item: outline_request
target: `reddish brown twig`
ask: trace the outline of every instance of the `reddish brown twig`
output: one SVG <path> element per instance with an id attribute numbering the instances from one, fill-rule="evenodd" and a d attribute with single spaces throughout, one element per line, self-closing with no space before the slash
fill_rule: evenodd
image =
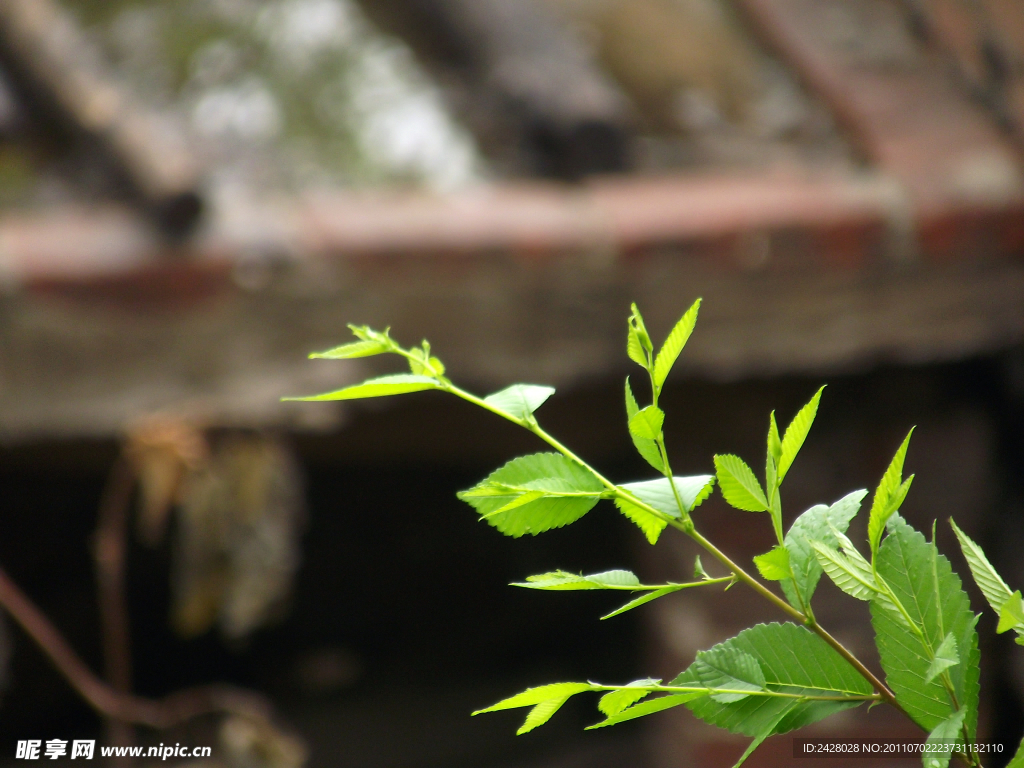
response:
<path id="1" fill-rule="evenodd" d="M 160 700 L 147 699 L 116 690 L 98 677 L 80 658 L 61 634 L 0 567 L 0 604 L 14 620 L 36 643 L 75 690 L 101 715 L 114 720 L 162 729 L 169 728 L 205 714 L 224 712 L 263 722 L 271 721 L 271 709 L 268 702 L 259 695 L 226 686 L 209 686 L 178 691 Z"/>

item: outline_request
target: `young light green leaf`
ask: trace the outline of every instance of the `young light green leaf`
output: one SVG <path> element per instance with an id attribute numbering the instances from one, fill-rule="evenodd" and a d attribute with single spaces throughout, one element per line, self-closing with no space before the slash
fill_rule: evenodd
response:
<path id="1" fill-rule="evenodd" d="M 697 299 L 677 323 L 662 346 L 655 359 L 653 378 L 655 386 L 659 391 L 691 334 L 696 322 L 701 300 Z"/>
<path id="2" fill-rule="evenodd" d="M 951 518 L 950 523 L 960 543 L 962 551 L 967 561 L 975 581 L 985 598 L 997 615 L 1011 595 L 1009 587 L 989 562 L 982 549 L 959 528 Z"/>
<path id="3" fill-rule="evenodd" d="M 635 362 L 645 368 L 649 366 L 648 357 L 653 351 L 653 345 L 644 325 L 642 317 L 635 303 L 631 307 L 632 312 L 627 322 L 628 326 L 627 355 Z"/>
<path id="4" fill-rule="evenodd" d="M 655 480 L 629 483 L 618 486 L 669 517 L 677 518 L 681 516 L 675 496 L 667 478 L 659 478 Z M 714 478 L 708 475 L 678 476 L 673 478 L 674 485 L 687 512 L 691 512 L 711 494 Z M 666 527 L 666 522 L 623 497 L 616 497 L 614 501 L 622 513 L 640 527 L 652 544 L 656 543 L 661 531 Z"/>
<path id="5" fill-rule="evenodd" d="M 781 450 L 777 470 L 778 483 L 781 484 L 804 442 L 814 421 L 822 392 L 825 387 L 821 387 L 811 399 L 797 414 L 786 429 L 781 441 Z"/>
<path id="6" fill-rule="evenodd" d="M 617 609 L 601 617 L 601 620 L 609 619 L 631 610 L 668 594 L 678 591 L 683 587 L 671 586 L 667 586 L 662 588 L 648 593 L 638 598 L 634 599 Z"/>
<path id="7" fill-rule="evenodd" d="M 922 756 L 923 768 L 948 768 L 954 750 L 947 748 L 953 742 L 962 741 L 961 729 L 967 713 L 967 708 L 960 708 L 940 723 L 929 733 Z"/>
<path id="8" fill-rule="evenodd" d="M 1019 631 L 1024 630 L 1024 601 L 1022 601 L 1021 593 L 1018 589 L 1005 602 L 999 613 L 999 622 L 996 630 L 998 634 L 1014 629 Z"/>
<path id="9" fill-rule="evenodd" d="M 544 403 L 555 391 L 553 387 L 523 384 L 514 384 L 500 391 L 487 396 L 483 399 L 487 404 L 517 419 L 526 419 Z"/>
<path id="10" fill-rule="evenodd" d="M 371 379 L 362 383 L 331 392 L 310 396 L 281 398 L 286 401 L 334 401 L 380 397 L 440 388 L 438 381 L 432 377 L 412 374 L 394 374 Z"/>
<path id="11" fill-rule="evenodd" d="M 868 525 L 868 537 L 873 558 L 877 551 L 889 517 L 897 511 L 909 487 L 902 489 L 902 473 L 905 456 L 914 430 L 911 429 L 891 461 L 876 490 L 873 498 Z"/>
<path id="12" fill-rule="evenodd" d="M 423 375 L 431 377 L 438 377 L 443 375 L 445 371 L 445 367 L 439 358 L 430 355 L 430 344 L 424 339 L 422 349 L 414 348 L 410 351 L 413 356 L 408 359 L 409 366 L 412 373 L 418 375 Z"/>
<path id="13" fill-rule="evenodd" d="M 775 418 L 774 410 L 770 415 L 769 429 L 767 443 L 765 478 L 765 488 L 773 518 L 773 524 L 777 519 L 781 526 L 781 509 L 776 510 L 780 505 L 777 498 L 777 493 L 781 480 L 778 475 L 778 462 L 781 455 L 781 443 Z"/>
<path id="14" fill-rule="evenodd" d="M 389 333 L 390 325 L 382 331 L 377 331 L 367 326 L 359 326 L 352 324 L 348 324 L 348 327 L 356 338 L 365 341 L 380 341 L 386 343 L 390 341 Z"/>
<path id="15" fill-rule="evenodd" d="M 836 697 L 835 701 L 797 701 L 794 706 L 794 699 L 757 696 L 748 696 L 740 701 L 725 703 L 707 697 L 691 701 L 687 705 L 695 715 L 708 723 L 734 732 L 756 737 L 768 729 L 770 733 L 780 733 L 810 724 L 838 711 L 859 705 L 860 701 L 850 701 L 848 697 L 866 697 L 872 695 L 872 688 L 850 664 L 820 638 L 804 627 L 790 623 L 782 624 L 757 624 L 715 647 L 735 648 L 756 659 L 764 677 L 766 689 L 810 696 Z M 692 666 L 669 684 L 673 686 L 702 685 Z"/>
<path id="16" fill-rule="evenodd" d="M 706 580 L 710 580 L 711 578 L 707 573 L 702 564 L 699 555 L 695 556 L 694 573 L 694 578 Z"/>
<path id="17" fill-rule="evenodd" d="M 694 699 L 703 697 L 707 694 L 701 692 L 686 693 L 667 695 L 641 702 L 607 718 L 603 721 L 587 727 L 586 730 L 606 727 L 678 706 Z"/>
<path id="18" fill-rule="evenodd" d="M 522 735 L 531 731 L 547 722 L 568 700 L 569 696 L 557 699 L 550 699 L 542 702 L 534 706 L 528 714 L 523 724 L 516 732 L 517 735 Z"/>
<path id="19" fill-rule="evenodd" d="M 314 352 L 309 355 L 309 359 L 348 359 L 372 356 L 388 352 L 391 348 L 381 340 L 366 340 L 353 342 L 320 352 Z"/>
<path id="20" fill-rule="evenodd" d="M 642 345 L 634 328 L 630 327 L 627 342 L 627 354 L 629 358 L 638 364 L 646 368 L 648 364 Z"/>
<path id="21" fill-rule="evenodd" d="M 626 518 L 632 521 L 644 534 L 651 545 L 656 544 L 667 524 L 665 520 L 652 514 L 648 511 L 620 497 L 616 497 L 613 502 Z"/>
<path id="22" fill-rule="evenodd" d="M 860 553 L 847 536 L 836 527 L 830 525 L 831 534 L 838 543 L 838 551 L 815 541 L 809 542 L 819 563 L 837 586 L 846 593 L 858 599 L 874 601 L 881 609 L 889 611 L 893 619 L 905 629 L 910 630 L 910 626 L 900 610 L 877 581 L 871 565 Z M 897 518 L 897 514 L 890 521 Z"/>
<path id="23" fill-rule="evenodd" d="M 563 591 L 606 589 L 633 590 L 643 588 L 635 574 L 627 570 L 613 570 L 584 576 L 559 570 L 553 572 L 527 577 L 527 582 L 513 583 L 512 585 L 526 588 Z"/>
<path id="24" fill-rule="evenodd" d="M 959 664 L 959 656 L 955 636 L 951 633 L 947 633 L 946 637 L 935 651 L 935 655 L 925 675 L 925 683 L 931 683 L 937 676 L 950 667 Z"/>
<path id="25" fill-rule="evenodd" d="M 641 586 L 638 578 L 630 571 L 626 570 L 616 569 L 589 575 L 587 579 L 603 588 L 626 588 L 633 589 Z"/>
<path id="26" fill-rule="evenodd" d="M 633 600 L 616 610 L 602 617 L 601 620 L 609 619 L 666 595 L 680 590 L 708 585 L 712 583 L 725 583 L 727 590 L 734 582 L 736 577 L 724 577 L 716 580 L 706 579 L 678 584 L 670 584 L 650 592 L 647 594 Z"/>
<path id="27" fill-rule="evenodd" d="M 665 414 L 660 408 L 652 405 L 639 410 L 628 422 L 629 433 L 636 439 L 656 441 L 661 438 Z"/>
<path id="28" fill-rule="evenodd" d="M 653 467 L 659 472 L 664 473 L 664 462 L 657 444 L 654 439 L 638 437 L 630 429 L 630 436 L 639 454 Z M 640 412 L 631 388 L 629 379 L 626 378 L 625 393 L 627 416 L 627 423 L 631 422 L 634 417 Z"/>
<path id="29" fill-rule="evenodd" d="M 588 683 L 566 682 L 568 683 L 555 683 L 531 688 L 488 707 L 472 712 L 474 716 L 479 714 L 534 705 L 551 700 L 563 700 L 579 693 L 592 690 L 593 686 Z"/>
<path id="30" fill-rule="evenodd" d="M 622 484 L 618 487 L 627 491 L 664 514 L 676 518 L 680 517 L 680 512 L 672 486 L 667 478 L 660 478 L 653 480 Z M 710 475 L 697 475 L 695 476 L 674 476 L 672 481 L 686 512 L 691 512 L 709 496 L 713 487 L 714 477 Z"/>
<path id="31" fill-rule="evenodd" d="M 514 459 L 493 473 L 472 489 L 457 495 L 469 504 L 491 525 L 506 535 L 518 537 L 528 533 L 535 534 L 572 523 L 588 512 L 597 503 L 605 488 L 590 470 L 558 453 L 538 453 Z M 543 490 L 544 496 L 506 511 L 500 509 L 524 494 Z"/>
<path id="32" fill-rule="evenodd" d="M 782 446 L 774 411 L 770 413 L 770 421 L 767 442 L 767 454 L 776 460 L 776 464 L 782 456 Z"/>
<path id="33" fill-rule="evenodd" d="M 876 595 L 878 590 L 870 566 L 861 558 L 847 556 L 836 549 L 821 542 L 812 540 L 809 543 L 821 568 L 842 591 L 859 600 L 870 600 Z"/>
<path id="34" fill-rule="evenodd" d="M 719 487 L 726 501 L 735 508 L 746 511 L 766 511 L 769 507 L 765 494 L 749 466 L 738 457 L 733 455 L 715 455 L 714 460 Z"/>
<path id="35" fill-rule="evenodd" d="M 937 678 L 925 683 L 934 656 L 930 649 L 939 648 L 949 632 L 955 639 L 960 662 L 946 670 L 958 704 L 966 709 L 965 724 L 973 739 L 977 727 L 979 662 L 976 618 L 958 576 L 953 572 L 947 559 L 939 554 L 934 545 L 900 519 L 889 525 L 889 533 L 879 548 L 875 561 L 877 571 L 924 637 L 923 641 L 901 624 L 892 610 L 876 599 L 872 600 L 871 613 L 881 665 L 886 674 L 887 683 L 908 715 L 924 729 L 930 731 L 953 714 L 958 707 L 954 707 L 943 681 Z"/>
<path id="36" fill-rule="evenodd" d="M 534 490 L 536 491 L 528 491 L 514 498 L 506 504 L 496 510 L 483 515 L 481 518 L 483 520 L 508 511 L 540 499 L 548 495 L 545 491 Z M 491 491 L 496 489 L 487 489 Z M 486 494 L 490 496 L 495 494 Z"/>
<path id="37" fill-rule="evenodd" d="M 754 562 L 762 576 L 765 580 L 777 581 L 788 580 L 792 578 L 792 573 L 790 565 L 790 554 L 785 546 L 777 546 L 768 552 L 754 557 Z"/>
<path id="38" fill-rule="evenodd" d="M 662 680 L 646 678 L 634 681 L 620 689 L 606 694 L 601 697 L 598 706 L 599 711 L 609 717 L 617 714 L 649 695 L 650 691 L 643 688 L 659 685 Z"/>
<path id="39" fill-rule="evenodd" d="M 849 494 L 830 506 L 820 505 L 812 507 L 803 513 L 794 521 L 783 541 L 790 555 L 790 566 L 793 575 L 792 580 L 784 580 L 780 585 L 790 603 L 799 609 L 809 605 L 823 571 L 810 542 L 817 541 L 834 549 L 840 545 L 834 531 L 845 532 L 858 511 L 867 491 L 861 490 Z"/>
<path id="40" fill-rule="evenodd" d="M 706 651 L 699 652 L 695 662 L 690 668 L 702 685 L 713 688 L 741 691 L 761 691 L 765 689 L 765 676 L 756 658 L 736 647 L 723 644 Z M 715 693 L 711 698 L 720 703 L 733 703 L 746 698 L 750 694 L 740 693 Z"/>

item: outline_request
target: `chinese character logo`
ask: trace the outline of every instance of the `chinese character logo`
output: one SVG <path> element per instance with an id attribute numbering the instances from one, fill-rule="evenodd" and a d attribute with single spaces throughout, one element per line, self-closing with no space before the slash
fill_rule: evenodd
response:
<path id="1" fill-rule="evenodd" d="M 75 759 L 79 757 L 86 759 L 93 759 L 95 746 L 95 740 L 74 740 L 72 746 L 71 759 Z"/>
<path id="2" fill-rule="evenodd" d="M 17 744 L 16 759 L 27 759 L 32 760 L 39 759 L 40 755 L 41 740 L 19 740 Z"/>

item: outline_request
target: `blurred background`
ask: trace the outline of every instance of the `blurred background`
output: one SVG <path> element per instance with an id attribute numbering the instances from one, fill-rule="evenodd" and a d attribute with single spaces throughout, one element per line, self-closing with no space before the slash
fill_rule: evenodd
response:
<path id="1" fill-rule="evenodd" d="M 595 733 L 593 702 L 574 699 L 544 729 L 516 738 L 520 711 L 470 718 L 468 713 L 528 686 L 557 680 L 671 678 L 704 649 L 756 621 L 782 619 L 745 590 L 675 594 L 605 623 L 608 595 L 527 592 L 505 586 L 534 572 L 631 568 L 646 582 L 688 577 L 696 550 L 668 535 L 658 547 L 604 504 L 572 527 L 513 542 L 481 523 L 454 495 L 514 456 L 543 449 L 531 435 L 437 392 L 348 404 L 278 402 L 401 369 L 390 360 L 307 361 L 306 354 L 347 341 L 346 322 L 386 327 L 406 346 L 428 337 L 453 379 L 481 395 L 520 380 L 559 388 L 538 415 L 549 430 L 616 481 L 643 479 L 651 472 L 633 450 L 624 422 L 625 318 L 636 300 L 657 343 L 697 296 L 704 297 L 699 324 L 665 391 L 666 437 L 678 474 L 711 473 L 713 452 L 736 452 L 757 467 L 770 410 L 784 423 L 825 382 L 817 423 L 787 481 L 787 516 L 876 483 L 905 432 L 918 424 L 906 466 L 918 476 L 903 512 L 921 527 L 952 516 L 985 547 L 1011 584 L 1024 585 L 1024 105 L 1024 5 L 1007 0 L 0 0 L 0 564 L 85 661 L 116 688 L 156 698 L 199 683 L 224 682 L 256 691 L 274 707 L 267 721 L 207 715 L 163 732 L 104 724 L 12 620 L 0 631 L 0 763 L 14 763 L 16 739 L 95 738 L 104 743 L 215 745 L 210 766 L 374 768 L 656 768 L 731 765 L 746 746 L 678 709 Z M 982 616 L 984 740 L 1016 745 L 1024 726 L 1024 656 Z M 769 528 L 713 498 L 697 511 L 698 528 L 741 560 L 762 551 Z M 867 610 L 822 584 L 817 614 L 843 642 L 873 660 Z M 881 709 L 844 713 L 802 736 L 915 736 L 907 726 Z M 747 765 L 791 765 L 791 738 L 769 739 Z M 953 536 L 939 524 L 939 544 L 964 574 Z"/>

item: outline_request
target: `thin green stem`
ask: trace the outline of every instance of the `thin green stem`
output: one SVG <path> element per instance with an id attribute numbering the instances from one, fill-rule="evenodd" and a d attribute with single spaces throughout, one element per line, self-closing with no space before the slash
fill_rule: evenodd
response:
<path id="1" fill-rule="evenodd" d="M 668 479 L 678 509 L 683 520 L 689 522 L 689 512 L 682 500 L 681 496 L 675 483 L 663 437 L 662 434 L 656 441 L 662 459 L 665 477 Z"/>
<path id="2" fill-rule="evenodd" d="M 858 694 L 850 691 L 849 695 L 835 696 L 800 694 L 774 691 L 767 689 L 756 690 L 723 688 L 702 686 L 663 686 L 659 685 L 645 686 L 615 686 L 593 685 L 592 690 L 597 691 L 641 690 L 651 692 L 680 693 L 705 693 L 709 695 L 726 694 L 734 694 L 775 698 L 784 698 L 817 701 L 881 701 L 882 697 L 878 694 Z"/>
<path id="3" fill-rule="evenodd" d="M 696 581 L 679 583 L 668 583 L 660 585 L 603 585 L 596 589 L 639 592 L 644 591 L 656 591 L 664 589 L 670 589 L 675 591 L 689 588 L 712 585 L 735 581 L 735 576 L 721 577 Z M 517 586 L 543 590 L 552 588 L 541 585 L 535 586 L 529 582 L 513 584 Z"/>

